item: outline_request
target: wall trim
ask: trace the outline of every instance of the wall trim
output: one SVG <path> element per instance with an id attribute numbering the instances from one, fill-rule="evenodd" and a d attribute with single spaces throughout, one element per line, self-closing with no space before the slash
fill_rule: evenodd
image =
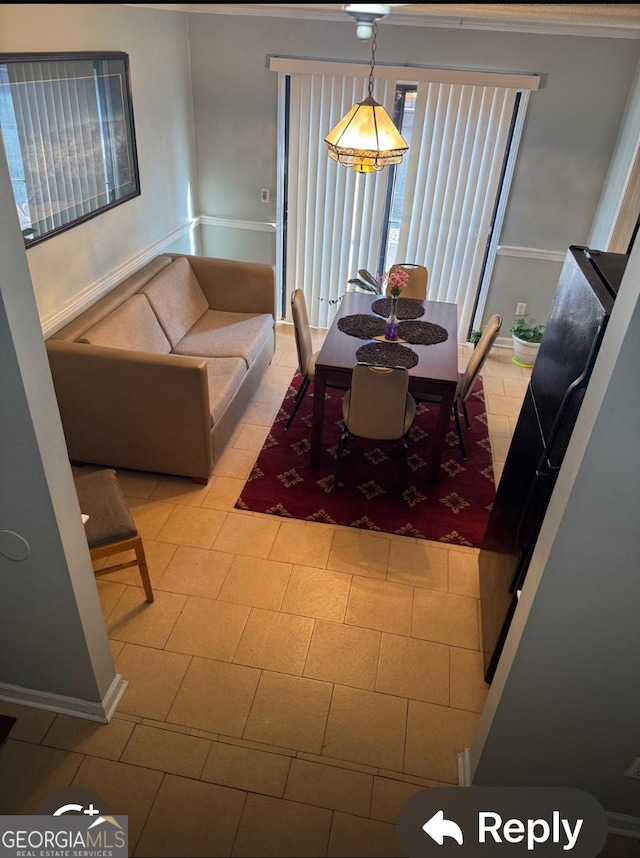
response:
<path id="1" fill-rule="evenodd" d="M 107 692 L 101 701 L 90 701 L 38 690 L 16 686 L 5 683 L 0 683 L 0 700 L 16 704 L 73 716 L 103 723 L 109 723 L 127 687 L 128 683 L 120 674 L 116 674 Z"/>
<path id="2" fill-rule="evenodd" d="M 563 263 L 566 257 L 566 251 L 560 251 L 548 249 L 516 246 L 512 246 L 500 245 L 497 250 L 497 254 L 501 256 L 524 258 L 539 259 Z"/>
<path id="3" fill-rule="evenodd" d="M 276 231 L 276 223 L 250 220 L 233 217 L 202 215 L 197 219 L 199 225 L 213 226 L 275 233 Z"/>
<path id="4" fill-rule="evenodd" d="M 131 257 L 107 275 L 95 281 L 80 292 L 62 306 L 40 320 L 44 339 L 56 332 L 124 280 L 160 253 L 175 241 L 195 228 L 198 222 L 198 217 L 177 227 L 165 236 L 143 250 Z"/>
<path id="5" fill-rule="evenodd" d="M 640 39 L 640 27 L 622 24 L 594 24 L 557 21 L 513 20 L 497 15 L 479 17 L 442 14 L 434 10 L 427 14 L 393 12 L 382 21 L 383 25 L 417 26 L 477 30 L 490 30 L 539 34 L 588 36 L 595 37 Z M 340 21 L 350 23 L 346 13 L 339 9 L 334 10 L 300 6 L 288 6 L 221 4 L 130 4 L 124 6 L 160 9 L 196 14 L 212 14 L 290 18 L 301 20 Z"/>
<path id="6" fill-rule="evenodd" d="M 620 814 L 613 812 L 606 812 L 606 816 L 608 821 L 608 832 L 618 834 L 625 836 L 640 839 L 640 817 L 631 816 Z"/>
<path id="7" fill-rule="evenodd" d="M 458 785 L 462 787 L 469 787 L 472 785 L 471 766 L 471 748 L 465 748 L 465 749 L 457 753 Z"/>

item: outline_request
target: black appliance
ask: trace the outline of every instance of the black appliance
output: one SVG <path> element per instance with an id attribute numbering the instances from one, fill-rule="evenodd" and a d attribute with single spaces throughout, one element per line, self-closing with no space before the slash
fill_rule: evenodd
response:
<path id="1" fill-rule="evenodd" d="M 628 259 L 628 255 L 591 250 L 587 247 L 571 246 L 568 250 L 534 366 L 506 459 L 479 556 L 482 639 L 486 682 L 491 683 L 517 603 L 539 532 L 583 398 Z"/>

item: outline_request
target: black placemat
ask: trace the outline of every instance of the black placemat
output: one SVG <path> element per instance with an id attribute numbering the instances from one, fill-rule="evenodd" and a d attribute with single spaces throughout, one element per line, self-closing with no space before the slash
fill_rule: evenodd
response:
<path id="1" fill-rule="evenodd" d="M 407 320 L 419 318 L 425 314 L 425 309 L 421 302 L 413 299 L 398 297 L 396 313 L 398 319 L 403 319 Z M 386 318 L 391 311 L 391 297 L 385 297 L 374 301 L 371 307 L 372 311 Z"/>
<path id="2" fill-rule="evenodd" d="M 443 327 L 434 323 L 418 321 L 401 321 L 398 327 L 400 336 L 408 342 L 414 344 L 431 345 L 446 341 L 449 335 L 447 330 Z"/>
<path id="3" fill-rule="evenodd" d="M 343 317 L 339 319 L 337 324 L 340 331 L 351 336 L 363 339 L 370 339 L 385 334 L 385 320 L 369 314 L 356 314 Z"/>
<path id="4" fill-rule="evenodd" d="M 407 347 L 397 344 L 382 342 L 370 343 L 359 348 L 356 353 L 357 361 L 372 364 L 378 366 L 400 366 L 410 369 L 416 365 L 419 359 L 417 353 Z"/>

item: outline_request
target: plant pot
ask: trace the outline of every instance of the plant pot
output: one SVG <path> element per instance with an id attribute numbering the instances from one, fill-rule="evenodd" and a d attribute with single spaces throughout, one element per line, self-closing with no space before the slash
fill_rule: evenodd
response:
<path id="1" fill-rule="evenodd" d="M 512 334 L 514 351 L 513 362 L 517 365 L 526 368 L 530 368 L 534 365 L 537 355 L 539 349 L 540 343 L 532 343 L 521 339 Z"/>

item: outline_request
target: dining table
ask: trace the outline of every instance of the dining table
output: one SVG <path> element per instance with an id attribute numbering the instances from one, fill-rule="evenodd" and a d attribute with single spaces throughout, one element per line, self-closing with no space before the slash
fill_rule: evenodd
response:
<path id="1" fill-rule="evenodd" d="M 455 303 L 425 300 L 418 302 L 425 310 L 418 321 L 431 323 L 446 332 L 446 338 L 428 345 L 411 342 L 394 345 L 394 349 L 404 346 L 417 354 L 416 364 L 409 369 L 409 391 L 417 401 L 428 398 L 437 404 L 439 411 L 434 432 L 420 443 L 428 452 L 427 483 L 437 483 L 459 377 L 457 339 L 457 307 Z M 356 353 L 367 342 L 374 343 L 379 337 L 364 338 L 350 334 L 340 329 L 348 321 L 347 317 L 376 316 L 371 306 L 382 296 L 359 292 L 346 292 L 343 297 L 338 310 L 316 359 L 314 376 L 310 460 L 312 466 L 319 466 L 322 456 L 326 388 L 341 388 L 345 390 L 350 387 L 353 368 L 359 359 Z M 427 456 L 426 451 L 420 453 Z"/>

